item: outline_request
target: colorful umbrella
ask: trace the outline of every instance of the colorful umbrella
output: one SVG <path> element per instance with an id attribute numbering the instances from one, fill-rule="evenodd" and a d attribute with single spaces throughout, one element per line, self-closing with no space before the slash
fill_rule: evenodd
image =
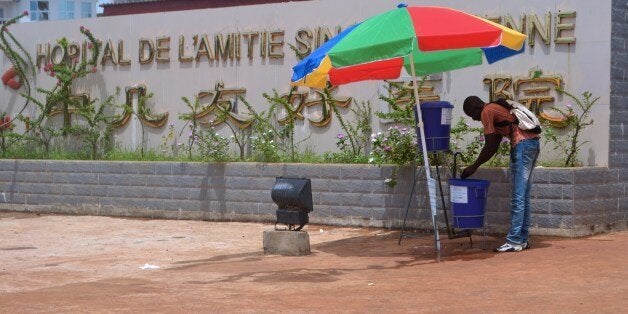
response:
<path id="1" fill-rule="evenodd" d="M 525 35 L 493 22 L 455 9 L 440 7 L 409 7 L 401 5 L 397 9 L 375 16 L 348 28 L 333 38 L 293 67 L 292 84 L 320 88 L 324 88 L 328 82 L 337 85 L 366 80 L 394 79 L 400 77 L 402 68 L 411 73 L 411 63 L 415 68 L 415 75 L 424 75 L 443 72 L 465 67 L 482 64 L 482 54 L 489 63 L 523 52 Z"/>
<path id="2" fill-rule="evenodd" d="M 481 64 L 483 54 L 489 63 L 523 52 L 526 35 L 520 33 L 490 21 L 455 9 L 440 7 L 411 7 L 401 4 L 397 9 L 375 16 L 348 28 L 333 38 L 293 67 L 292 84 L 320 88 L 326 87 L 328 82 L 335 85 L 367 80 L 394 79 L 400 77 L 402 67 L 411 75 L 414 81 L 414 97 L 418 100 L 418 86 L 415 76 L 443 72 L 460 68 Z M 436 219 L 436 203 L 435 180 L 431 178 L 427 154 L 423 154 L 433 222 L 436 249 L 440 251 L 440 243 Z M 417 126 L 420 132 L 422 152 L 426 152 L 425 134 L 421 110 L 417 110 L 418 117 Z"/>

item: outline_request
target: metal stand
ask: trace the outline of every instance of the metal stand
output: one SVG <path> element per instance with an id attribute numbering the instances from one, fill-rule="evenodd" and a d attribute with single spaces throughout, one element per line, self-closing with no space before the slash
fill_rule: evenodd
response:
<path id="1" fill-rule="evenodd" d="M 413 180 L 411 189 L 409 193 L 408 200 L 407 204 L 404 218 L 398 243 L 400 245 L 403 237 L 412 237 L 416 235 L 412 234 L 407 234 L 403 231 L 405 231 L 405 226 L 409 210 L 413 196 L 419 171 L 415 169 L 413 172 L 414 172 Z"/>
<path id="2" fill-rule="evenodd" d="M 464 229 L 460 232 L 456 233 L 453 227 L 450 226 L 447 211 L 445 200 L 438 163 L 438 152 L 432 152 L 435 160 L 435 166 L 437 175 L 438 187 L 440 192 L 441 200 L 442 205 L 446 223 L 447 233 L 449 239 L 454 239 L 469 236 L 470 246 L 474 245 L 473 244 L 471 232 L 471 229 Z M 413 237 L 416 235 L 412 234 L 405 233 L 405 226 L 412 199 L 414 192 L 419 171 L 415 170 L 414 175 L 412 186 L 409 195 L 404 218 L 398 243 L 400 245 L 403 237 Z M 486 229 L 484 226 L 484 243 L 485 241 L 486 233 Z M 448 151 L 443 153 L 449 153 Z"/>

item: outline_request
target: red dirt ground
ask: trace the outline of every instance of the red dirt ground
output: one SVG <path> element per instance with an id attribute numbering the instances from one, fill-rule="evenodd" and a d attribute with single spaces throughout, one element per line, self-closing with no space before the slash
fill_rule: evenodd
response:
<path id="1" fill-rule="evenodd" d="M 475 248 L 469 248 L 468 239 L 443 240 L 444 249 L 440 257 L 435 253 L 431 235 L 405 239 L 398 246 L 399 231 L 307 225 L 312 245 L 312 255 L 299 257 L 264 255 L 262 251 L 262 232 L 274 228 L 270 224 L 159 220 L 144 220 L 83 216 L 61 216 L 0 212 L 0 313 L 30 312 L 360 312 L 536 312 L 625 313 L 628 305 L 628 232 L 624 232 L 577 239 L 535 237 L 531 239 L 532 249 L 517 253 L 497 253 L 481 249 L 482 237 L 474 237 Z M 487 248 L 499 244 L 496 238 L 487 238 Z M 157 269 L 139 269 L 146 263 L 161 267 Z"/>

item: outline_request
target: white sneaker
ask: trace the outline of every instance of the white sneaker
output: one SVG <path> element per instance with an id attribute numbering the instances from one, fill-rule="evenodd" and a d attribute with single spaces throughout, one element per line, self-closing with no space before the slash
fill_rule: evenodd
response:
<path id="1" fill-rule="evenodd" d="M 520 244 L 515 244 L 509 243 L 507 242 L 501 246 L 494 249 L 494 252 L 518 252 L 523 250 L 523 246 Z"/>

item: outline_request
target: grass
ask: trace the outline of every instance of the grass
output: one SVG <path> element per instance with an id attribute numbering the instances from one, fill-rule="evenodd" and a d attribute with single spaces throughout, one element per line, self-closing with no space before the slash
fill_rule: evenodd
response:
<path id="1" fill-rule="evenodd" d="M 212 160 L 199 154 L 193 155 L 189 159 L 186 153 L 181 153 L 175 156 L 167 154 L 154 150 L 145 150 L 143 153 L 139 150 L 114 149 L 102 155 L 96 160 L 117 161 L 166 161 L 189 162 L 210 162 L 214 161 L 221 162 L 259 162 L 252 157 L 242 159 L 236 158 L 234 154 L 227 160 Z M 26 147 L 14 147 L 0 153 L 0 158 L 5 159 L 20 159 L 43 160 L 91 160 L 90 155 L 86 152 L 80 151 L 74 152 L 58 149 L 52 149 L 47 153 L 43 151 L 39 150 L 30 149 Z M 282 156 L 278 162 L 319 163 L 326 163 L 324 156 L 317 154 L 310 149 L 300 153 L 296 156 L 295 160 L 291 160 L 290 156 Z"/>
<path id="2" fill-rule="evenodd" d="M 119 148 L 115 148 L 100 156 L 96 160 L 117 161 L 165 161 L 188 162 L 261 162 L 251 156 L 243 159 L 237 158 L 235 153 L 231 155 L 229 159 L 225 160 L 212 160 L 208 157 L 197 154 L 193 154 L 190 159 L 186 153 L 173 154 L 156 150 L 145 150 L 143 153 L 139 150 L 128 150 Z M 0 152 L 0 158 L 5 159 L 59 160 L 91 160 L 90 154 L 85 150 L 74 151 L 57 148 L 53 148 L 47 153 L 40 149 L 34 148 L 28 145 L 19 145 L 13 144 L 6 150 Z M 327 163 L 367 164 L 367 158 L 330 158 L 331 155 L 342 155 L 337 153 L 333 154 L 330 153 L 318 154 L 309 148 L 304 151 L 297 154 L 294 159 L 283 153 L 277 163 L 312 163 L 316 164 Z M 545 167 L 564 167 L 563 161 L 550 161 L 539 161 L 538 165 Z"/>

